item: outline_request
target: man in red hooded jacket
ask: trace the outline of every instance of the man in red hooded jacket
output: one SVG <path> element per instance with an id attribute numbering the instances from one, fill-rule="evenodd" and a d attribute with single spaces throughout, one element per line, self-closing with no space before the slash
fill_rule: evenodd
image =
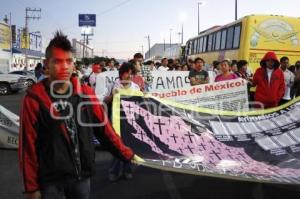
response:
<path id="1" fill-rule="evenodd" d="M 90 179 L 95 170 L 94 147 L 91 141 L 93 133 L 101 140 L 101 144 L 105 144 L 110 150 L 115 155 L 124 160 L 129 161 L 133 158 L 134 154 L 132 150 L 124 145 L 121 139 L 115 132 L 108 119 L 103 107 L 99 102 L 93 90 L 88 85 L 81 85 L 78 79 L 72 76 L 72 72 L 74 68 L 73 61 L 73 56 L 71 43 L 63 33 L 57 32 L 55 36 L 50 42 L 46 50 L 46 55 L 45 66 L 49 71 L 49 77 L 38 83 L 28 90 L 24 98 L 22 108 L 20 120 L 19 147 L 19 157 L 20 167 L 23 178 L 24 190 L 26 193 L 26 199 L 63 199 L 88 199 L 90 194 Z"/>
<path id="2" fill-rule="evenodd" d="M 253 80 L 253 85 L 256 86 L 255 101 L 261 103 L 263 106 L 263 108 L 269 108 L 278 106 L 278 104 L 280 100 L 284 95 L 285 91 L 285 87 L 284 76 L 282 72 L 279 68 L 280 64 L 276 55 L 274 52 L 267 52 L 263 58 L 260 63 L 261 67 L 257 69 L 257 70 L 254 75 Z"/>

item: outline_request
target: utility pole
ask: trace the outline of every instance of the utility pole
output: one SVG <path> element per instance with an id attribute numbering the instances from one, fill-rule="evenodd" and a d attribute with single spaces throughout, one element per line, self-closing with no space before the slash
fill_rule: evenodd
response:
<path id="1" fill-rule="evenodd" d="M 92 36 L 93 36 L 93 29 L 90 29 L 90 26 L 87 26 L 83 28 L 82 31 L 81 35 L 83 36 L 83 43 L 81 43 L 82 45 L 83 50 L 82 57 L 83 58 L 85 58 L 85 56 L 89 56 L 90 58 L 90 54 L 88 53 L 90 50 L 89 46 L 87 45 L 89 45 L 89 41 L 93 39 L 88 38 Z"/>
<path id="2" fill-rule="evenodd" d="M 144 57 L 144 46 L 143 45 L 139 46 L 141 47 L 141 52 Z"/>
<path id="3" fill-rule="evenodd" d="M 170 52 L 170 57 L 171 55 L 171 51 L 172 37 L 172 29 L 170 29 L 170 42 L 169 46 Z"/>
<path id="4" fill-rule="evenodd" d="M 12 51 L 13 45 L 12 30 L 12 16 L 10 11 L 9 16 L 10 16 L 9 19 L 10 33 L 10 45 L 11 57 L 13 54 L 13 49 Z"/>
<path id="5" fill-rule="evenodd" d="M 182 42 L 181 41 L 181 32 L 178 32 L 177 34 L 179 38 L 179 42 L 178 43 Z"/>
<path id="6" fill-rule="evenodd" d="M 199 7 L 201 4 L 199 1 L 197 5 L 198 5 L 198 36 L 200 33 L 200 11 L 199 13 L 200 8 Z"/>
<path id="7" fill-rule="evenodd" d="M 150 44 L 150 36 L 149 35 L 145 37 L 148 41 L 148 47 L 149 59 L 151 58 Z"/>
<path id="8" fill-rule="evenodd" d="M 85 45 L 86 37 L 85 39 L 86 34 L 84 32 L 83 37 L 83 53 L 82 58 L 86 57 L 85 56 Z"/>
<path id="9" fill-rule="evenodd" d="M 85 50 L 86 40 L 86 36 L 87 36 L 86 32 L 88 28 L 89 27 L 86 27 L 83 32 L 83 53 L 82 58 L 86 57 L 85 56 Z"/>
<path id="10" fill-rule="evenodd" d="M 235 20 L 237 20 L 237 0 L 235 0 Z"/>
<path id="11" fill-rule="evenodd" d="M 30 43 L 28 47 L 27 45 L 29 41 L 28 40 L 29 33 L 28 22 L 30 19 L 35 20 L 35 19 L 38 20 L 41 18 L 41 8 L 38 9 L 36 8 L 33 9 L 28 7 L 26 8 L 25 21 L 25 26 L 24 30 L 23 35 L 25 35 L 25 63 L 28 68 L 28 48 L 30 47 Z"/>
<path id="12" fill-rule="evenodd" d="M 201 1 L 197 3 L 198 7 L 198 36 L 200 33 L 200 6 L 204 5 L 205 2 Z"/>
<path id="13" fill-rule="evenodd" d="M 184 35 L 183 28 L 183 24 L 182 22 L 181 31 L 181 44 L 183 44 L 183 33 Z"/>

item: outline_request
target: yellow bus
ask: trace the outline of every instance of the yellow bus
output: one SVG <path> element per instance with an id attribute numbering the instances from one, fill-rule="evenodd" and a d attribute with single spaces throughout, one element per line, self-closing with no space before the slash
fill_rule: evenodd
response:
<path id="1" fill-rule="evenodd" d="M 267 51 L 275 51 L 279 59 L 283 56 L 289 57 L 291 65 L 300 59 L 300 18 L 282 16 L 266 15 L 250 15 L 242 18 L 229 24 L 222 26 L 217 26 L 201 32 L 197 37 L 192 38 L 187 41 L 185 49 L 185 58 L 195 59 L 197 57 L 201 57 L 209 64 L 216 60 L 219 61 L 226 59 L 235 60 L 239 60 L 243 59 L 248 61 L 251 72 L 254 73 L 259 66 L 260 61 Z"/>

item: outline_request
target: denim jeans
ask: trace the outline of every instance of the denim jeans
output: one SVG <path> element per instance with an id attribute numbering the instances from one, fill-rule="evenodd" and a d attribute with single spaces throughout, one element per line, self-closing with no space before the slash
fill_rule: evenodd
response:
<path id="1" fill-rule="evenodd" d="M 88 179 L 83 179 L 79 181 L 74 182 L 65 184 L 53 185 L 49 185 L 42 187 L 41 191 L 42 197 L 42 199 L 89 199 L 90 195 L 90 178 L 86 178 Z"/>

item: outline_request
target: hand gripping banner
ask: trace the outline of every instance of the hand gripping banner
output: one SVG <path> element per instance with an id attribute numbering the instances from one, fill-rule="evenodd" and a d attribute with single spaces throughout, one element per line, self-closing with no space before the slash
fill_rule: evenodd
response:
<path id="1" fill-rule="evenodd" d="M 117 132 L 121 134 L 123 140 L 140 158 L 138 163 L 153 168 L 190 174 L 259 182 L 285 184 L 300 184 L 300 98 L 280 107 L 274 109 L 246 112 L 234 112 L 213 110 L 159 99 L 139 93 L 122 91 L 114 98 L 113 109 L 113 125 Z"/>

